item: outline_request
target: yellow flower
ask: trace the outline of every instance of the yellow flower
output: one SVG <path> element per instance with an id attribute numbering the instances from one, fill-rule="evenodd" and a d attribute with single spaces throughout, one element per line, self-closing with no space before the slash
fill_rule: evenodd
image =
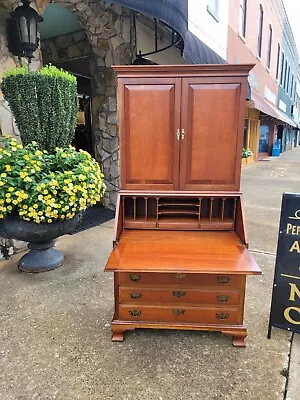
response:
<path id="1" fill-rule="evenodd" d="M 9 192 L 13 192 L 14 190 L 14 188 L 13 187 L 9 187 L 8 190 Z"/>
<path id="2" fill-rule="evenodd" d="M 11 166 L 7 164 L 6 166 L 5 164 L 6 171 L 11 172 L 9 171 L 13 171 L 12 170 Z"/>
<path id="3" fill-rule="evenodd" d="M 37 209 L 38 208 L 38 204 L 35 203 L 33 206 L 33 208 Z"/>
<path id="4" fill-rule="evenodd" d="M 0 219 L 4 218 L 4 215 L 2 214 L 0 214 Z"/>
<path id="5" fill-rule="evenodd" d="M 7 177 L 7 174 L 5 173 L 1 173 L 0 177 L 1 176 L 3 178 Z"/>
<path id="6" fill-rule="evenodd" d="M 41 186 L 37 186 L 36 190 L 37 188 L 37 191 L 41 191 L 42 190 Z"/>
<path id="7" fill-rule="evenodd" d="M 52 219 L 48 219 L 47 221 L 48 223 L 52 223 Z"/>
<path id="8" fill-rule="evenodd" d="M 45 189 L 43 192 L 44 195 L 48 194 L 48 190 Z"/>

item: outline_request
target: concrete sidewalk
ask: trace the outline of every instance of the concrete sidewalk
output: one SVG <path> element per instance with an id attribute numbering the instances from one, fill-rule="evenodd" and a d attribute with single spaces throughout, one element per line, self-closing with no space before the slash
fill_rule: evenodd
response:
<path id="1" fill-rule="evenodd" d="M 217 333 L 164 330 L 137 330 L 127 333 L 124 343 L 111 343 L 110 323 L 113 312 L 113 274 L 104 274 L 103 269 L 111 249 L 113 228 L 112 221 L 73 236 L 65 236 L 58 241 L 57 247 L 63 251 L 66 258 L 64 266 L 54 271 L 43 274 L 33 275 L 17 272 L 18 255 L 11 260 L 0 263 L 1 318 L 0 371 L 0 400 L 58 399 L 63 400 L 128 400 L 190 399 L 205 400 L 282 400 L 286 398 L 298 400 L 300 391 L 296 377 L 299 365 L 299 335 L 294 335 L 287 398 L 286 390 L 291 344 L 291 333 L 274 328 L 271 341 L 266 338 L 267 332 L 278 230 L 278 225 L 282 191 L 300 192 L 300 148 L 290 151 L 278 158 L 274 158 L 243 168 L 242 188 L 244 193 L 250 245 L 254 255 L 265 275 L 248 278 L 245 319 L 248 329 L 247 348 L 233 348 L 230 338 Z"/>

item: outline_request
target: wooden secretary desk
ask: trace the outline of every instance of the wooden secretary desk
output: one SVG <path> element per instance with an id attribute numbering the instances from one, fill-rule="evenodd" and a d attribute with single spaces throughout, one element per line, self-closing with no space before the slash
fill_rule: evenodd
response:
<path id="1" fill-rule="evenodd" d="M 117 75 L 119 120 L 121 185 L 117 203 L 113 250 L 104 270 L 114 272 L 115 311 L 112 323 L 113 341 L 123 341 L 125 331 L 137 328 L 153 328 L 218 331 L 232 335 L 234 346 L 243 346 L 247 332 L 243 321 L 246 275 L 261 274 L 260 269 L 248 251 L 240 186 L 241 158 L 243 138 L 247 76 L 253 65 L 188 65 L 156 66 L 114 66 Z"/>

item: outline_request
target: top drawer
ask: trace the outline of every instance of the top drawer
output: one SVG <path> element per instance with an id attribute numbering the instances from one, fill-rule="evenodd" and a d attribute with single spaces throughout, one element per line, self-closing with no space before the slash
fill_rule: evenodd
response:
<path id="1" fill-rule="evenodd" d="M 134 273 L 119 273 L 119 282 L 121 286 L 126 286 L 155 285 L 167 285 L 176 286 L 195 285 L 227 287 L 243 287 L 245 278 L 246 277 L 242 275 L 214 274 L 172 273 Z"/>

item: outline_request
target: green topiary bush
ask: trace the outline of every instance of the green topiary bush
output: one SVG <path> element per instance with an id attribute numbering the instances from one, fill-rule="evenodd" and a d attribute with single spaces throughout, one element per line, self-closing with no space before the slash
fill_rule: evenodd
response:
<path id="1" fill-rule="evenodd" d="M 69 73 L 49 64 L 37 72 L 30 72 L 27 67 L 22 67 L 7 71 L 3 77 L 2 86 L 2 90 L 4 97 L 7 101 L 14 116 L 18 127 L 23 145 L 27 145 L 33 141 L 37 142 L 40 149 L 53 153 L 56 147 L 65 147 L 71 144 L 74 137 L 78 109 L 77 88 L 76 78 Z"/>

